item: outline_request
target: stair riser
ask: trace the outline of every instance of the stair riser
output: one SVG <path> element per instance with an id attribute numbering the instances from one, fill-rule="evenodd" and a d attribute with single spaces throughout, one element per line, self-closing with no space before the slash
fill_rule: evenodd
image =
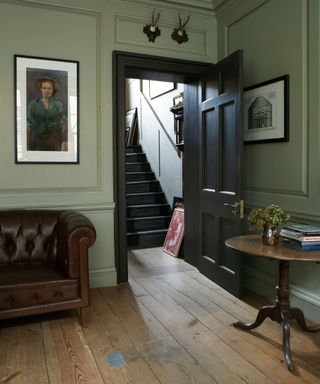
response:
<path id="1" fill-rule="evenodd" d="M 132 146 L 126 147 L 126 153 L 138 153 L 142 152 L 142 149 L 140 145 L 135 145 L 137 146 Z"/>
<path id="2" fill-rule="evenodd" d="M 126 166 L 126 172 L 149 172 L 151 171 L 151 167 L 150 167 L 149 163 L 127 163 Z"/>
<path id="3" fill-rule="evenodd" d="M 127 182 L 134 181 L 142 181 L 155 180 L 155 177 L 153 172 L 149 173 L 143 173 L 133 174 L 127 173 L 126 176 L 126 180 Z"/>
<path id="4" fill-rule="evenodd" d="M 126 154 L 126 163 L 138 162 L 142 162 L 140 163 L 146 162 L 146 155 L 143 153 L 139 154 Z"/>
<path id="5" fill-rule="evenodd" d="M 164 194 L 149 195 L 145 196 L 144 194 L 140 195 L 132 196 L 127 196 L 127 200 L 126 200 L 128 205 L 132 205 L 137 204 L 135 205 L 141 204 L 139 205 L 148 204 L 161 204 L 166 203 L 166 199 Z"/>
<path id="6" fill-rule="evenodd" d="M 151 206 L 132 208 L 128 208 L 127 206 L 127 218 L 143 217 L 163 215 L 169 215 L 170 213 L 170 206 L 166 205 L 166 206 L 155 207 Z"/>
<path id="7" fill-rule="evenodd" d="M 134 193 L 153 192 L 161 192 L 161 188 L 160 187 L 159 182 L 143 182 L 145 183 L 133 184 L 127 184 L 126 187 L 126 193 Z"/>
<path id="8" fill-rule="evenodd" d="M 158 247 L 163 245 L 165 238 L 165 234 L 156 234 L 151 235 L 132 235 L 128 236 L 128 246 L 133 247 L 139 248 Z"/>
<path id="9" fill-rule="evenodd" d="M 167 218 L 157 218 L 147 219 L 147 218 L 135 220 L 128 220 L 127 223 L 127 230 L 128 232 L 141 231 L 149 230 L 166 229 L 168 228 L 170 221 L 170 217 L 165 217 Z"/>

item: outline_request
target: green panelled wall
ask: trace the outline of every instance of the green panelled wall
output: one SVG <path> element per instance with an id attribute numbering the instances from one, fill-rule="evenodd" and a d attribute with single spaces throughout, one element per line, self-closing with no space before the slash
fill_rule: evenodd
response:
<path id="1" fill-rule="evenodd" d="M 90 253 L 90 287 L 114 285 L 116 280 L 114 238 L 113 154 L 112 85 L 112 54 L 114 50 L 211 62 L 216 61 L 216 23 L 212 14 L 200 9 L 194 10 L 187 6 L 170 5 L 160 6 L 157 1 L 59 0 L 42 1 L 32 0 L 0 0 L 0 129 L 1 133 L 0 148 L 0 209 L 16 208 L 62 208 L 79 210 L 91 218 L 97 230 L 97 240 Z M 14 54 L 70 60 L 78 60 L 80 64 L 79 84 L 80 104 L 79 128 L 80 136 L 80 165 L 56 164 L 15 164 L 14 107 Z M 171 34 L 178 21 L 179 11 L 183 17 L 192 12 L 188 27 L 189 43 L 181 46 L 171 39 Z M 162 13 L 159 23 L 162 33 L 154 43 L 149 42 L 142 29 L 151 20 L 152 10 Z"/>
<path id="2" fill-rule="evenodd" d="M 275 202 L 280 204 L 299 220 L 318 221 L 320 216 L 319 129 L 319 0 L 229 0 L 217 8 L 216 16 L 208 9 L 198 7 L 209 2 L 187 1 L 187 5 L 149 0 L 114 1 L 106 0 L 0 0 L 0 126 L 2 136 L 0 142 L 0 208 L 25 207 L 69 208 L 79 210 L 91 218 L 97 229 L 98 239 L 90 255 L 90 281 L 92 287 L 115 284 L 116 278 L 114 255 L 114 220 L 112 122 L 112 52 L 116 50 L 209 62 L 214 62 L 240 48 L 244 50 L 244 85 L 247 86 L 285 74 L 290 75 L 290 140 L 286 143 L 245 145 L 245 163 L 244 182 L 247 207 Z M 80 61 L 80 165 L 14 164 L 14 54 L 75 60 Z M 320 266 L 300 264 L 292 266 L 292 301 L 304 309 L 309 317 L 320 321 Z M 245 279 L 247 286 L 265 295 L 273 297 L 277 268 L 274 263 L 258 261 L 246 258 Z M 171 32 L 177 24 L 179 12 L 184 16 L 191 14 L 188 26 L 189 42 L 180 46 L 170 38 Z M 154 8 L 161 13 L 160 21 L 161 35 L 154 43 L 150 43 L 142 32 L 143 26 L 149 22 Z"/>
<path id="3" fill-rule="evenodd" d="M 246 0 L 237 3 L 230 12 L 218 14 L 218 56 L 222 57 L 240 48 L 244 50 L 244 86 L 248 86 L 286 74 L 290 76 L 289 122 L 290 140 L 285 143 L 272 143 L 245 145 L 245 170 L 244 174 L 245 200 L 247 207 L 262 206 L 272 203 L 277 203 L 290 212 L 293 219 L 305 222 L 320 222 L 319 122 L 319 0 Z M 300 306 L 311 319 L 320 322 L 320 265 L 316 264 L 293 263 L 290 276 L 291 283 L 292 303 Z M 246 257 L 245 278 L 247 286 L 271 298 L 275 295 L 274 287 L 276 283 L 277 264 Z"/>

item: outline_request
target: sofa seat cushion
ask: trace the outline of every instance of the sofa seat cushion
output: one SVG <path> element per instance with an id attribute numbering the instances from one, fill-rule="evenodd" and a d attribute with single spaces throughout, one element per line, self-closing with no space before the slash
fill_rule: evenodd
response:
<path id="1" fill-rule="evenodd" d="M 78 299 L 80 297 L 78 280 L 68 278 L 57 269 L 43 264 L 36 265 L 36 264 L 11 264 L 0 266 L 0 311 L 12 308 L 20 308 L 30 306 L 34 306 Z"/>

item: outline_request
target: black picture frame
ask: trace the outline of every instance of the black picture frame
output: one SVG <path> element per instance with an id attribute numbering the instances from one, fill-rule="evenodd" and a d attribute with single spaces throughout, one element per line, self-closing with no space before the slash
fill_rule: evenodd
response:
<path id="1" fill-rule="evenodd" d="M 136 137 L 137 123 L 137 108 L 135 107 L 126 112 L 125 126 L 125 130 L 126 144 L 128 146 L 134 145 Z"/>
<path id="2" fill-rule="evenodd" d="M 74 164 L 79 164 L 79 61 L 19 55 L 17 53 L 14 57 L 15 117 L 15 164 L 57 164 L 61 163 Z"/>
<path id="3" fill-rule="evenodd" d="M 244 144 L 266 143 L 277 142 L 285 142 L 289 141 L 289 75 L 284 75 L 279 77 L 245 88 L 243 94 L 243 102 Z"/>

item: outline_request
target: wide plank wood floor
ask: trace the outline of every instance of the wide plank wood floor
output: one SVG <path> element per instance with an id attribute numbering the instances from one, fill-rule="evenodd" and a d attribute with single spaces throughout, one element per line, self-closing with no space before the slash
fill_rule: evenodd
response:
<path id="1" fill-rule="evenodd" d="M 235 320 L 253 321 L 258 310 L 247 303 L 237 299 L 204 277 L 196 269 L 156 248 L 129 252 L 129 283 L 118 286 L 91 290 L 90 328 L 82 329 L 74 311 L 0 322 L 0 383 L 61 384 L 83 383 L 142 384 L 176 384 L 192 383 L 207 384 L 218 383 L 223 384 L 320 383 L 320 333 L 314 334 L 304 332 L 293 324 L 291 328 L 291 349 L 296 368 L 294 373 L 289 372 L 283 360 L 281 327 L 268 319 L 258 328 L 248 332 L 235 329 L 232 325 Z M 249 294 L 248 302 L 263 305 L 260 298 Z"/>

